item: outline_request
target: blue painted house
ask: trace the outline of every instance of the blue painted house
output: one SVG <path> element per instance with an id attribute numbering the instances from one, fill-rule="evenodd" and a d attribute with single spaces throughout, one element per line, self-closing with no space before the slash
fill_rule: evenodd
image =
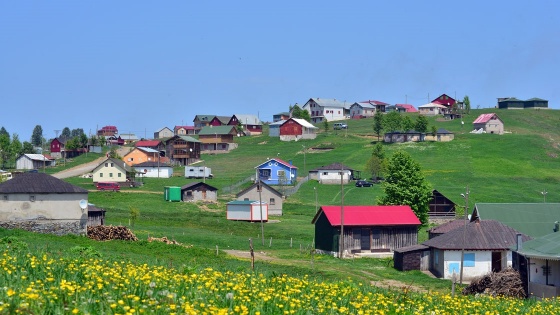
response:
<path id="1" fill-rule="evenodd" d="M 297 168 L 291 162 L 287 162 L 277 158 L 273 158 L 261 164 L 256 167 L 256 174 L 257 178 L 261 180 L 265 183 L 269 185 L 291 184 L 295 183 L 297 176 Z"/>

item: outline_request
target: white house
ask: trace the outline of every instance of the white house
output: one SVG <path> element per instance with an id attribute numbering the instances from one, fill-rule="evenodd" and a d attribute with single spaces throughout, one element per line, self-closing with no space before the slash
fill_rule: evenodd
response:
<path id="1" fill-rule="evenodd" d="M 346 119 L 350 112 L 350 108 L 351 104 L 344 101 L 342 102 L 335 99 L 310 98 L 302 108 L 303 110 L 307 110 L 310 114 L 311 119 L 312 123 L 316 123 L 321 122 L 325 120 L 329 121 L 333 121 Z"/>
<path id="2" fill-rule="evenodd" d="M 174 131 L 167 127 L 164 127 L 154 132 L 154 139 L 170 138 L 174 136 Z"/>
<path id="3" fill-rule="evenodd" d="M 135 170 L 139 177 L 162 178 L 171 178 L 173 174 L 173 167 L 169 165 L 164 163 L 160 163 L 152 161 L 143 162 L 132 166 L 132 168 Z"/>
<path id="4" fill-rule="evenodd" d="M 375 106 L 368 102 L 356 102 L 350 106 L 350 116 L 353 117 L 372 117 L 376 112 L 376 106 Z"/>
<path id="5" fill-rule="evenodd" d="M 485 114 L 480 114 L 477 118 L 473 123 L 473 130 L 482 130 L 487 133 L 496 134 L 504 134 L 504 122 L 494 113 L 487 113 Z"/>
<path id="6" fill-rule="evenodd" d="M 430 247 L 430 270 L 435 276 L 446 279 L 452 279 L 454 273 L 458 278 L 461 267 L 461 255 L 464 254 L 463 267 L 463 279 L 470 280 L 484 275 L 490 272 L 497 272 L 512 266 L 512 252 L 510 248 L 517 243 L 518 231 L 495 220 L 477 220 L 467 224 L 463 227 L 457 228 L 424 242 L 423 245 Z M 523 240 L 530 240 L 529 236 L 521 234 Z"/>
<path id="7" fill-rule="evenodd" d="M 334 163 L 329 165 L 320 167 L 309 172 L 310 179 L 316 179 L 319 183 L 324 184 L 341 184 L 341 170 L 342 172 L 342 180 L 344 184 L 348 183 L 352 177 L 352 169 L 340 163 Z"/>
<path id="8" fill-rule="evenodd" d="M 45 156 L 41 154 L 24 154 L 17 158 L 16 163 L 16 168 L 21 170 L 26 169 L 37 169 L 41 168 L 55 165 L 55 161 L 49 159 Z"/>
<path id="9" fill-rule="evenodd" d="M 135 171 L 123 161 L 118 159 L 108 158 L 92 170 L 94 183 L 101 182 L 116 182 L 123 183 L 132 180 L 135 176 Z"/>
<path id="10" fill-rule="evenodd" d="M 447 113 L 447 107 L 443 105 L 434 103 L 430 103 L 420 106 L 418 106 L 418 110 L 419 114 L 425 115 L 428 116 L 442 115 Z"/>
<path id="11" fill-rule="evenodd" d="M 58 235 L 69 234 L 86 234 L 88 215 L 87 207 L 88 191 L 46 174 L 42 173 L 23 173 L 10 180 L 0 184 L 0 227 L 10 229 L 15 228 L 42 233 L 49 233 Z"/>

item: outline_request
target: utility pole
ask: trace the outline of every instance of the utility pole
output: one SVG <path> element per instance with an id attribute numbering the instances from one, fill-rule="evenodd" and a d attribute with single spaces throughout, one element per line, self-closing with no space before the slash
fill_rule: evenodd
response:
<path id="1" fill-rule="evenodd" d="M 468 215 L 467 216 L 468 207 L 468 203 L 469 191 L 468 184 L 466 188 L 466 193 L 461 195 L 465 200 L 465 216 L 463 234 L 462 246 L 461 255 L 460 276 L 460 284 L 462 284 L 463 277 L 464 261 L 464 254 L 466 239 L 466 234 Z"/>
<path id="2" fill-rule="evenodd" d="M 343 179 L 344 173 L 342 163 L 341 165 L 341 173 L 340 171 L 341 179 L 341 211 L 340 215 L 341 225 L 340 235 L 339 244 L 339 258 L 343 258 L 344 244 L 344 186 Z"/>
<path id="3" fill-rule="evenodd" d="M 259 194 L 259 202 L 260 212 L 261 230 L 262 244 L 264 247 L 264 225 L 263 221 L 262 202 L 262 198 L 261 194 L 262 190 L 262 184 L 259 175 L 259 170 L 257 170 L 257 190 Z"/>

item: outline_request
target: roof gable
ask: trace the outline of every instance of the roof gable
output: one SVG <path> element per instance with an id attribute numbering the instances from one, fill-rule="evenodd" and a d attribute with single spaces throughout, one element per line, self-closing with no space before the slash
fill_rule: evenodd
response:
<path id="1" fill-rule="evenodd" d="M 199 136 L 204 135 L 222 135 L 233 134 L 232 131 L 233 129 L 235 132 L 235 126 L 225 125 L 223 126 L 206 126 L 201 129 L 198 134 Z"/>
<path id="2" fill-rule="evenodd" d="M 181 190 L 194 189 L 196 189 L 204 187 L 209 190 L 213 191 L 217 191 L 218 189 L 210 185 L 203 182 L 194 182 L 192 183 L 191 183 L 181 186 Z"/>
<path id="3" fill-rule="evenodd" d="M 311 101 L 315 102 L 317 104 L 322 107 L 337 108 L 344 108 L 349 109 L 349 108 L 352 104 L 346 102 L 342 102 L 338 100 L 334 99 L 315 98 L 311 98 L 306 104 L 306 105 Z"/>
<path id="4" fill-rule="evenodd" d="M 449 106 L 453 105 L 456 101 L 455 99 L 451 97 L 446 94 L 443 94 L 441 95 L 432 101 L 432 103 L 440 104 L 444 105 Z"/>
<path id="5" fill-rule="evenodd" d="M 262 189 L 266 190 L 278 196 L 278 197 L 282 197 L 283 196 L 280 192 L 268 185 L 262 181 L 260 181 L 262 186 Z M 236 194 L 236 197 L 239 197 L 253 190 L 256 190 L 258 185 L 257 181 L 256 183 Z"/>
<path id="6" fill-rule="evenodd" d="M 47 174 L 41 173 L 23 173 L 7 181 L 0 184 L 0 194 L 27 193 L 87 193 L 87 190 L 73 185 Z"/>
<path id="7" fill-rule="evenodd" d="M 158 140 L 142 140 L 135 143 L 135 147 L 156 147 L 160 145 L 162 141 Z"/>
<path id="8" fill-rule="evenodd" d="M 486 123 L 490 121 L 491 120 L 495 119 L 499 120 L 503 122 L 495 113 L 485 113 L 487 114 L 482 114 L 477 117 L 477 119 L 472 123 L 475 124 L 482 123 Z"/>
<path id="9" fill-rule="evenodd" d="M 123 161 L 118 159 L 112 158 L 108 158 L 102 162 L 95 168 L 93 169 L 93 173 L 94 172 L 104 167 L 105 167 L 105 163 L 113 163 L 115 167 L 119 169 L 124 172 L 129 172 L 129 173 L 134 171 L 132 168 Z"/>
<path id="10" fill-rule="evenodd" d="M 398 225 L 411 225 L 416 226 L 421 224 L 419 220 L 409 206 L 405 205 L 390 205 L 386 206 L 344 206 L 344 225 L 353 226 L 360 226 L 375 225 L 379 226 Z M 324 214 L 329 222 L 333 226 L 341 226 L 341 206 L 322 206 L 313 219 L 311 223 L 315 223 L 321 214 Z"/>
<path id="11" fill-rule="evenodd" d="M 291 118 L 284 122 L 291 120 L 304 127 L 310 129 L 318 129 L 318 127 L 316 127 L 304 119 L 295 118 Z"/>
<path id="12" fill-rule="evenodd" d="M 239 123 L 241 123 L 243 125 L 262 125 L 262 123 L 259 118 L 255 115 L 243 114 L 235 114 L 231 117 L 230 121 L 235 117 Z"/>
<path id="13" fill-rule="evenodd" d="M 272 163 L 276 162 L 280 165 L 282 165 L 290 169 L 297 169 L 297 167 L 287 162 L 277 158 L 273 158 L 255 167 L 256 168 L 260 168 L 264 166 L 268 166 L 268 165 L 271 161 Z"/>

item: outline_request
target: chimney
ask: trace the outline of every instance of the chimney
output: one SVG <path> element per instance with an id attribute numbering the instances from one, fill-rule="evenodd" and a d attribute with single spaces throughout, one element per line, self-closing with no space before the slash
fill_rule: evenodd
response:
<path id="1" fill-rule="evenodd" d="M 517 248 L 516 250 L 518 251 L 522 249 L 522 234 L 517 233 L 519 234 L 516 235 L 517 239 Z"/>

